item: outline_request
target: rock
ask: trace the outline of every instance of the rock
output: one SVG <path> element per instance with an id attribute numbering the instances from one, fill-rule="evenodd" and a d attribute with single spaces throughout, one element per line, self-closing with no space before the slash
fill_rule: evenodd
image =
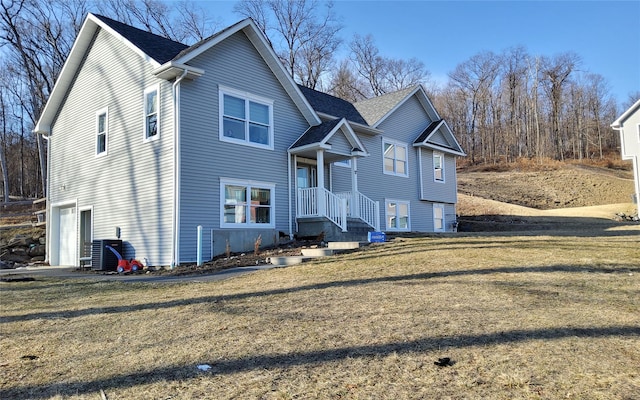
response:
<path id="1" fill-rule="evenodd" d="M 32 257 L 43 256 L 45 255 L 46 250 L 46 246 L 44 245 L 38 244 L 40 245 L 34 245 L 30 246 L 28 251 L 28 255 Z"/>
<path id="2" fill-rule="evenodd" d="M 45 260 L 45 256 L 44 255 L 40 255 L 40 256 L 31 257 L 30 262 L 35 263 L 43 262 Z"/>
<path id="3" fill-rule="evenodd" d="M 14 267 L 14 263 L 10 261 L 4 261 L 0 260 L 0 269 L 13 269 Z"/>

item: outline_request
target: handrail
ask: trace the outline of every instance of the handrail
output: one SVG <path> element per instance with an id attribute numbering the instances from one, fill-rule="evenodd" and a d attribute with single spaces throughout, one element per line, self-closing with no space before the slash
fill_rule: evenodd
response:
<path id="1" fill-rule="evenodd" d="M 297 204 L 296 213 L 298 217 L 323 217 L 327 218 L 339 227 L 343 232 L 347 232 L 347 201 L 324 188 L 312 187 L 310 188 L 302 188 L 298 189 Z"/>
<path id="2" fill-rule="evenodd" d="M 352 192 L 345 192 L 337 193 L 336 195 L 341 198 L 346 199 L 347 203 L 348 215 L 354 218 L 359 218 L 377 231 L 380 231 L 379 202 L 374 201 L 356 190 L 355 195 L 355 200 Z"/>

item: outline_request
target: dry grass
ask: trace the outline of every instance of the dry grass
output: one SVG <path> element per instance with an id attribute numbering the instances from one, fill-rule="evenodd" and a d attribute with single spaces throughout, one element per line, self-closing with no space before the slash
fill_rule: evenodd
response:
<path id="1" fill-rule="evenodd" d="M 0 322 L 0 398 L 99 399 L 101 389 L 112 399 L 258 398 L 263 399 L 339 398 L 358 399 L 440 398 L 445 399 L 631 399 L 640 396 L 640 261 L 638 225 L 627 225 L 625 230 L 600 229 L 589 232 L 545 232 L 546 237 L 523 234 L 444 236 L 397 239 L 387 244 L 294 267 L 265 271 L 216 283 L 165 284 L 100 283 L 82 280 L 1 283 L 2 315 Z M 456 363 L 451 367 L 436 367 L 433 361 L 446 356 Z M 213 368 L 205 373 L 196 367 L 206 363 Z"/>

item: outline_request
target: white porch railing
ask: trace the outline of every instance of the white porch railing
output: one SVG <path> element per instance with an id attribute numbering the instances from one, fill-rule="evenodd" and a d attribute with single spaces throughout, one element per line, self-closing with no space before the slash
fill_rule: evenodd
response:
<path id="1" fill-rule="evenodd" d="M 342 192 L 335 195 L 346 200 L 347 204 L 348 215 L 354 218 L 358 218 L 362 220 L 377 231 L 380 231 L 380 221 L 379 202 L 376 202 L 359 192 L 355 192 L 355 196 L 353 196 L 352 192 Z"/>
<path id="2" fill-rule="evenodd" d="M 343 232 L 347 232 L 347 201 L 337 196 L 333 193 L 323 188 L 312 187 L 298 189 L 297 204 L 297 217 L 326 217 L 342 229 Z"/>

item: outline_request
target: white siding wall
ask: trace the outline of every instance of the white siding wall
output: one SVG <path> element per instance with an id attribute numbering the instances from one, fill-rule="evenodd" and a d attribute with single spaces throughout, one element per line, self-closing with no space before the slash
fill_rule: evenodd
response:
<path id="1" fill-rule="evenodd" d="M 181 90 L 181 148 L 182 152 L 181 199 L 181 261 L 194 261 L 196 254 L 196 226 L 202 225 L 206 234 L 205 241 L 209 243 L 211 230 L 220 232 L 220 177 L 275 183 L 276 231 L 289 232 L 288 210 L 287 149 L 309 126 L 266 64 L 244 34 L 240 31 L 209 51 L 197 57 L 189 64 L 205 70 L 205 74 L 192 82 L 183 82 Z M 243 91 L 273 100 L 273 106 L 275 146 L 274 151 L 219 141 L 219 85 Z M 256 230 L 254 236 L 263 235 L 263 243 L 273 238 L 265 238 L 265 234 Z M 205 247 L 205 259 L 211 256 L 209 247 Z M 224 231 L 215 241 L 226 240 Z M 246 235 L 253 234 L 247 229 Z"/>
<path id="2" fill-rule="evenodd" d="M 125 244 L 125 257 L 147 258 L 152 265 L 167 265 L 170 261 L 172 182 L 172 116 L 170 111 L 171 87 L 169 83 L 153 78 L 149 64 L 112 36 L 100 29 L 52 127 L 50 162 L 50 202 L 54 204 L 76 200 L 79 208 L 93 206 L 94 239 L 114 239 L 116 234 L 116 227 L 120 227 Z M 161 128 L 159 140 L 143 144 L 143 94 L 145 87 L 161 82 Z M 108 155 L 95 158 L 96 111 L 108 106 Z"/>

